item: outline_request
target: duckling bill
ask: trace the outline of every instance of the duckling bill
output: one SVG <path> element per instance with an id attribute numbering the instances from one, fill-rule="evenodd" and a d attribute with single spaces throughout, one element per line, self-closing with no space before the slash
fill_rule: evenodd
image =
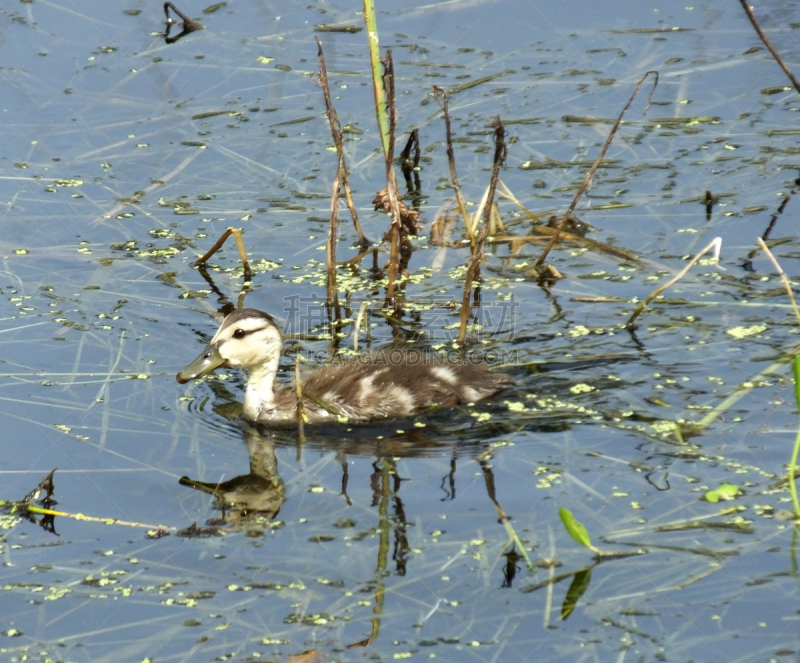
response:
<path id="1" fill-rule="evenodd" d="M 435 354 L 390 349 L 377 354 L 319 368 L 308 374 L 302 384 L 304 411 L 310 423 L 340 420 L 357 421 L 406 416 L 433 406 L 450 406 L 481 400 L 515 383 L 510 377 L 490 371 L 482 365 L 452 363 Z M 207 374 L 219 367 L 229 366 L 244 368 L 249 372 L 244 399 L 244 418 L 257 423 L 290 423 L 296 420 L 297 398 L 294 386 L 275 384 L 283 347 L 282 335 L 272 317 L 256 309 L 242 308 L 227 316 L 205 350 L 175 377 L 180 384 Z"/>

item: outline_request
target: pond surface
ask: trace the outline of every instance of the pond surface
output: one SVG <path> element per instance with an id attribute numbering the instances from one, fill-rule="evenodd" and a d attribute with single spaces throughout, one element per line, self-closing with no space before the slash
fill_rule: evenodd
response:
<path id="1" fill-rule="evenodd" d="M 798 344 L 798 327 L 782 284 L 756 241 L 764 236 L 791 280 L 800 276 L 796 192 L 800 157 L 797 94 L 754 32 L 738 2 L 490 2 L 391 3 L 378 15 L 381 43 L 394 51 L 401 143 L 417 127 L 422 147 L 420 190 L 405 199 L 418 205 L 425 228 L 413 243 L 402 328 L 446 348 L 454 336 L 467 256 L 458 224 L 447 248 L 429 243 L 430 227 L 453 204 L 442 117 L 431 86 L 449 90 L 458 173 L 471 211 L 477 209 L 491 172 L 493 116 L 505 121 L 509 154 L 500 179 L 527 209 L 549 215 L 566 210 L 637 82 L 650 69 L 660 73 L 648 114 L 646 82 L 575 214 L 592 230 L 555 248 L 549 259 L 565 278 L 541 287 L 531 269 L 544 244 L 513 200 L 498 199 L 507 234 L 525 239 L 492 243 L 484 272 L 480 337 L 472 345 L 502 363 L 519 385 L 477 405 L 366 426 L 309 427 L 302 446 L 295 430 L 255 431 L 237 417 L 244 376 L 229 370 L 181 387 L 174 378 L 215 332 L 215 311 L 240 299 L 243 272 L 232 242 L 212 258 L 207 280 L 192 264 L 229 226 L 241 227 L 256 272 L 245 303 L 273 314 L 294 334 L 279 377 L 290 380 L 296 354 L 325 363 L 332 343 L 324 334 L 325 244 L 336 158 L 318 85 L 315 34 L 323 43 L 334 100 L 343 126 L 354 197 L 368 238 L 380 241 L 388 221 L 370 202 L 386 181 L 375 120 L 365 35 L 359 4 L 234 1 L 206 7 L 179 5 L 204 28 L 167 45 L 158 3 L 25 1 L 0 7 L 3 25 L 0 280 L 1 499 L 20 500 L 54 467 L 57 510 L 127 523 L 56 517 L 51 531 L 9 515 L 1 521 L 0 659 L 12 661 L 418 660 L 541 661 L 787 661 L 799 658 L 797 530 L 783 515 L 792 505 L 783 477 L 799 423 L 788 359 Z M 381 310 L 384 292 L 367 259 L 338 275 L 351 320 L 366 301 L 371 335 L 359 347 L 378 348 L 393 338 Z M 755 8 L 762 26 L 790 67 L 800 61 L 800 14 L 793 4 L 772 2 Z M 722 237 L 721 259 L 702 261 L 642 314 L 633 333 L 623 328 L 636 303 L 676 274 L 715 237 Z M 558 515 L 569 508 L 602 550 L 642 553 L 595 562 L 593 554 L 570 537 Z M 206 482 L 247 499 L 247 509 L 227 509 L 190 482 Z M 337 259 L 356 257 L 355 232 L 343 207 Z M 741 490 L 735 501 L 714 504 L 700 498 L 724 482 Z M 340 348 L 352 348 L 353 324 L 343 327 Z M 709 216 L 702 201 L 707 190 L 716 200 Z M 513 533 L 522 541 L 534 568 L 524 561 Z"/>

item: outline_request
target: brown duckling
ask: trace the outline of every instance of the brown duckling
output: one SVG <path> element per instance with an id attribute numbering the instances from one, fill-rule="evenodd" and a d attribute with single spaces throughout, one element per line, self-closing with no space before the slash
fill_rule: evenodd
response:
<path id="1" fill-rule="evenodd" d="M 407 416 L 431 406 L 449 406 L 481 400 L 515 383 L 510 377 L 490 371 L 482 365 L 449 362 L 435 353 L 410 350 L 390 349 L 322 367 L 311 372 L 302 380 L 303 408 L 309 422 L 342 421 L 364 421 L 381 418 Z M 176 375 L 178 382 L 185 383 L 224 365 L 248 369 L 243 415 L 247 420 L 259 423 L 290 423 L 296 420 L 297 398 L 294 386 L 274 384 L 283 348 L 281 332 L 271 316 L 256 309 L 241 308 L 228 315 L 203 353 Z"/>

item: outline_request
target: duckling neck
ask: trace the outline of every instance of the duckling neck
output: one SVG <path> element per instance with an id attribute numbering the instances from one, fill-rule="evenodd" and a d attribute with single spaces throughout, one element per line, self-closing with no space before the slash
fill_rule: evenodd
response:
<path id="1" fill-rule="evenodd" d="M 243 413 L 246 418 L 252 421 L 257 421 L 260 416 L 276 407 L 274 384 L 278 366 L 278 361 L 250 368 L 246 387 Z"/>

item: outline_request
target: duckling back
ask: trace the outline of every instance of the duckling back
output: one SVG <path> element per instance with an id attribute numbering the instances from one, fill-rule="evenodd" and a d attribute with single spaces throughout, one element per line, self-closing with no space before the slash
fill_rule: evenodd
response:
<path id="1" fill-rule="evenodd" d="M 450 406 L 481 400 L 515 383 L 506 375 L 489 371 L 484 365 L 478 364 L 450 362 L 433 352 L 391 349 L 344 363 L 334 364 L 314 371 L 305 378 L 302 385 L 303 391 L 351 420 L 362 420 L 395 416 L 407 416 L 419 410 L 435 406 Z"/>

